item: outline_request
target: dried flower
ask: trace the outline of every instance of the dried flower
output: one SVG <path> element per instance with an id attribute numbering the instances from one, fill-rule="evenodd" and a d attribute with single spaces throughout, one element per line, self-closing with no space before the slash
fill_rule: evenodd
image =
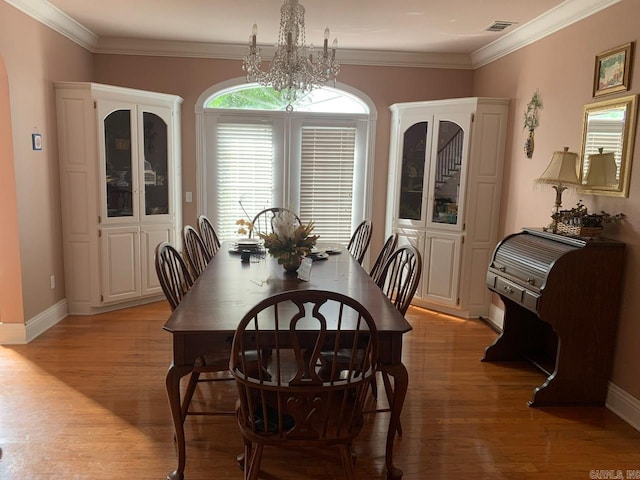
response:
<path id="1" fill-rule="evenodd" d="M 240 235 L 250 235 L 253 230 L 254 226 L 253 223 L 247 220 L 241 218 L 236 221 L 236 225 L 240 226 L 236 232 Z"/>
<path id="2" fill-rule="evenodd" d="M 284 264 L 289 263 L 296 258 L 309 254 L 319 237 L 316 235 L 310 235 L 314 227 L 313 221 L 303 225 L 297 225 L 297 219 L 291 212 L 283 211 L 276 214 L 272 221 L 273 233 L 265 234 L 258 231 L 258 236 L 264 240 L 264 245 L 270 255 L 278 259 L 278 264 Z"/>

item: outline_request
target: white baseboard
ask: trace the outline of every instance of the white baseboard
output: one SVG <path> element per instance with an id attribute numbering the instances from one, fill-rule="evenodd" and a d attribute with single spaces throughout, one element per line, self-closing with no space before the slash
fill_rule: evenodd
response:
<path id="1" fill-rule="evenodd" d="M 607 398 L 606 399 L 606 407 L 625 421 L 638 431 L 640 431 L 640 400 L 634 397 L 613 383 L 609 382 Z"/>
<path id="2" fill-rule="evenodd" d="M 605 403 L 606 407 L 638 431 L 640 431 L 640 400 L 634 397 L 622 389 L 609 381 L 607 397 Z M 504 324 L 504 311 L 500 308 L 492 304 L 490 308 L 490 318 L 486 319 L 491 325 L 501 331 Z"/>
<path id="3" fill-rule="evenodd" d="M 491 303 L 489 313 L 489 319 L 485 319 L 494 327 L 498 330 L 502 332 L 504 321 L 504 311 L 496 305 L 492 304 Z"/>
<path id="4" fill-rule="evenodd" d="M 0 324 L 0 345 L 20 344 L 24 344 L 28 343 L 58 323 L 68 315 L 67 300 L 63 299 L 43 312 L 28 320 L 25 324 L 21 323 L 6 323 Z"/>

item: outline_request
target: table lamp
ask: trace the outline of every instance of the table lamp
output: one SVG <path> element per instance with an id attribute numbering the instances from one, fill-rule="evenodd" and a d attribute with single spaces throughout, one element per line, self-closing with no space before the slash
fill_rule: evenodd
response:
<path id="1" fill-rule="evenodd" d="M 597 154 L 588 155 L 588 169 L 585 178 L 585 184 L 588 186 L 615 186 L 618 184 L 617 173 L 617 166 L 615 160 L 614 153 L 612 152 L 603 153 L 603 148 L 599 148 Z"/>
<path id="2" fill-rule="evenodd" d="M 535 182 L 542 183 L 551 184 L 556 191 L 556 196 L 554 209 L 552 217 L 553 221 L 549 227 L 555 233 L 557 230 L 557 221 L 561 206 L 562 206 L 561 199 L 563 191 L 566 190 L 568 185 L 575 185 L 579 184 L 576 172 L 576 165 L 578 156 L 576 153 L 568 151 L 568 147 L 564 147 L 564 151 L 557 151 L 553 153 L 551 161 L 541 176 Z"/>

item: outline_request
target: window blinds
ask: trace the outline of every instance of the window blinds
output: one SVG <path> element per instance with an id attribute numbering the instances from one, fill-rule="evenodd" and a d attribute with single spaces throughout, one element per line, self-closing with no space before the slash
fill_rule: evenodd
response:
<path id="1" fill-rule="evenodd" d="M 236 237 L 238 227 L 235 222 L 241 218 L 252 220 L 254 215 L 263 209 L 272 206 L 273 166 L 274 162 L 273 129 L 270 124 L 218 123 L 216 137 L 217 146 L 216 185 L 216 216 L 220 238 L 227 239 Z"/>
<path id="2" fill-rule="evenodd" d="M 301 163 L 300 208 L 299 215 L 303 222 L 311 220 L 315 223 L 314 233 L 320 235 L 322 242 L 337 242 L 347 244 L 351 235 L 356 128 L 349 127 L 303 126 L 301 133 Z"/>

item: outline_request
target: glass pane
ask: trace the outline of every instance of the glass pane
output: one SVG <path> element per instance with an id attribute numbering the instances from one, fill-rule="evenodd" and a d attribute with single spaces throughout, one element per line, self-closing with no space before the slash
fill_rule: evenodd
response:
<path id="1" fill-rule="evenodd" d="M 458 205 L 464 136 L 464 132 L 460 126 L 453 122 L 440 120 L 438 132 L 438 146 L 435 170 L 434 189 L 433 222 L 447 224 L 457 224 Z"/>
<path id="2" fill-rule="evenodd" d="M 143 115 L 144 153 L 144 198 L 146 215 L 160 215 L 169 213 L 168 143 L 167 134 L 168 128 L 164 120 L 155 114 L 144 111 Z"/>
<path id="3" fill-rule="evenodd" d="M 420 220 L 422 215 L 423 184 L 426 154 L 425 150 L 428 127 L 428 122 L 420 122 L 411 126 L 405 131 L 403 141 L 401 184 L 401 188 L 399 206 L 399 219 Z"/>
<path id="4" fill-rule="evenodd" d="M 218 93 L 207 101 L 204 107 L 208 108 L 265 110 L 284 111 L 290 102 L 271 87 L 266 87 L 255 85 L 244 85 L 239 87 L 234 87 Z M 368 107 L 358 98 L 346 92 L 330 87 L 319 87 L 301 96 L 293 103 L 294 111 L 300 112 L 366 113 L 370 113 Z"/>
<path id="5" fill-rule="evenodd" d="M 131 138 L 131 110 L 117 110 L 108 115 L 104 120 L 106 171 L 107 217 L 120 217 L 133 216 L 132 197 L 132 161 Z"/>

